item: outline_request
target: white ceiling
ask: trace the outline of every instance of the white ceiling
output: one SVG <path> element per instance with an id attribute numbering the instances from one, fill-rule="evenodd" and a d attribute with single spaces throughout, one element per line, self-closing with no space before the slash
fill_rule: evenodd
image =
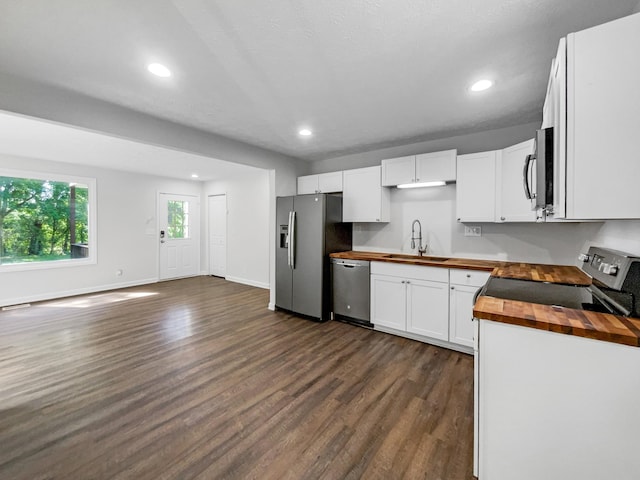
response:
<path id="1" fill-rule="evenodd" d="M 90 0 L 0 0 L 0 72 L 66 89 L 169 120 L 307 160 L 319 159 L 539 120 L 550 64 L 560 36 L 632 13 L 639 0 L 266 0 Z M 175 74 L 169 79 L 154 78 L 144 70 L 148 62 L 166 63 Z M 480 94 L 470 94 L 466 87 L 481 76 L 495 79 L 495 88 Z M 296 131 L 304 125 L 315 131 L 312 138 L 299 138 Z"/>

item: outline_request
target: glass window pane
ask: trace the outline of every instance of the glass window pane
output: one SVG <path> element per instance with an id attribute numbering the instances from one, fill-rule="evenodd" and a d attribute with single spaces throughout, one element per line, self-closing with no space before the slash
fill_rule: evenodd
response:
<path id="1" fill-rule="evenodd" d="M 170 200 L 168 203 L 168 237 L 172 239 L 185 239 L 190 238 L 189 225 L 189 201 L 178 201 Z"/>
<path id="2" fill-rule="evenodd" d="M 12 264 L 55 261 L 89 257 L 89 189 L 87 185 L 67 182 L 8 176 L 0 176 L 0 264 Z"/>

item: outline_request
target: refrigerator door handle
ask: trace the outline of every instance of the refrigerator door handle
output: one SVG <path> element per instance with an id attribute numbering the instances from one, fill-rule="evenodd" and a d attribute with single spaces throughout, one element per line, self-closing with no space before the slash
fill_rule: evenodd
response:
<path id="1" fill-rule="evenodd" d="M 296 227 L 296 212 L 292 210 L 291 215 L 291 222 L 289 242 L 290 252 L 290 267 L 295 270 L 295 249 Z"/>
<path id="2" fill-rule="evenodd" d="M 287 266 L 291 268 L 291 237 L 292 229 L 291 231 L 292 225 L 292 211 L 289 211 L 288 216 L 287 237 Z"/>

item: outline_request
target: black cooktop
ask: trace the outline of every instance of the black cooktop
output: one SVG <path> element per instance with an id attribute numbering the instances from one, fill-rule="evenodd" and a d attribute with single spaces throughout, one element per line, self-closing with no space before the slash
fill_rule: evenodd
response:
<path id="1" fill-rule="evenodd" d="M 480 293 L 482 295 L 511 300 L 547 305 L 552 305 L 581 310 L 588 310 L 621 315 L 628 315 L 632 309 L 632 296 L 618 292 L 612 292 L 616 295 L 613 301 L 608 301 L 598 287 L 579 286 L 505 278 L 490 277 Z M 608 296 L 612 293 L 608 291 Z"/>

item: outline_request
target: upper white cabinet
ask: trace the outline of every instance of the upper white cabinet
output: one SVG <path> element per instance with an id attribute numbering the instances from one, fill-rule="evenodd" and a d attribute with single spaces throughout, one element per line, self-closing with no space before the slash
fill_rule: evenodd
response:
<path id="1" fill-rule="evenodd" d="M 415 155 L 407 156 L 390 159 L 382 160 L 381 164 L 382 170 L 382 186 L 393 186 L 415 182 L 416 175 L 415 168 Z"/>
<path id="2" fill-rule="evenodd" d="M 457 158 L 456 210 L 456 217 L 459 222 L 494 222 L 495 215 L 496 165 L 497 151 L 490 151 L 481 153 L 461 155 Z"/>
<path id="3" fill-rule="evenodd" d="M 403 184 L 418 183 L 437 181 L 451 182 L 456 181 L 456 155 L 457 151 L 455 149 L 445 151 L 400 157 L 391 159 L 382 160 L 382 186 L 394 186 Z"/>
<path id="4" fill-rule="evenodd" d="M 640 130 L 640 89 L 637 82 L 640 77 L 640 57 L 637 47 L 640 43 L 640 13 L 568 35 L 560 44 L 558 55 L 553 63 L 544 114 L 545 126 L 553 126 L 556 158 L 554 169 L 554 216 L 558 218 L 587 219 L 640 218 L 640 197 L 636 182 L 640 175 L 637 134 Z M 562 123 L 566 112 L 566 124 Z"/>
<path id="5" fill-rule="evenodd" d="M 388 189 L 381 186 L 381 166 L 376 166 L 358 169 L 343 171 L 343 222 L 388 222 L 390 218 L 390 193 Z"/>
<path id="6" fill-rule="evenodd" d="M 536 211 L 531 209 L 531 202 L 524 196 L 522 179 L 524 163 L 526 156 L 534 152 L 534 140 L 532 139 L 504 149 L 498 152 L 496 164 L 496 222 L 536 222 Z"/>
<path id="7" fill-rule="evenodd" d="M 526 156 L 532 152 L 534 147 L 533 139 L 513 146 L 500 150 L 458 156 L 457 167 L 456 202 L 456 217 L 459 222 L 537 222 L 536 212 L 531 209 L 530 203 L 525 197 L 523 188 L 522 173 Z"/>
<path id="8" fill-rule="evenodd" d="M 297 194 L 329 193 L 338 192 L 343 192 L 343 171 L 338 171 L 336 172 L 332 172 L 298 177 L 297 182 Z"/>

